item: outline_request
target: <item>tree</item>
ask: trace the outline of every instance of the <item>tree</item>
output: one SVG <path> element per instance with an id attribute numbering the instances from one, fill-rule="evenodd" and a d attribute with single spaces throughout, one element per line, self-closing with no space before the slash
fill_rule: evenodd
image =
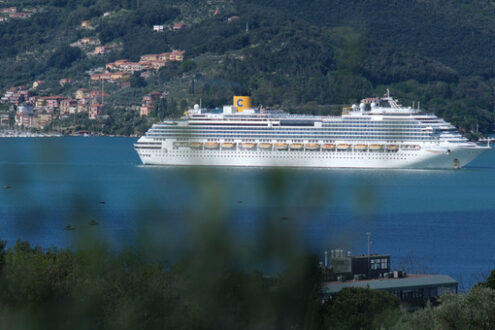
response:
<path id="1" fill-rule="evenodd" d="M 479 285 L 472 288 L 469 293 L 460 295 L 453 293 L 446 294 L 441 297 L 439 307 L 431 307 L 429 304 L 424 310 L 419 310 L 414 313 L 403 313 L 399 320 L 393 327 L 393 329 L 470 329 L 492 329 L 495 324 L 495 291 L 490 288 Z"/>
<path id="2" fill-rule="evenodd" d="M 168 114 L 168 110 L 167 99 L 163 97 L 161 97 L 156 103 L 155 108 L 155 112 L 159 120 L 163 120 Z"/>
<path id="3" fill-rule="evenodd" d="M 139 72 L 134 72 L 130 80 L 131 87 L 136 88 L 141 88 L 147 86 L 146 80 L 142 77 L 140 76 Z"/>
<path id="4" fill-rule="evenodd" d="M 492 271 L 488 278 L 486 282 L 486 286 L 494 290 L 495 290 L 495 270 L 492 270 Z"/>
<path id="5" fill-rule="evenodd" d="M 55 50 L 55 51 L 49 59 L 47 63 L 49 67 L 50 66 L 62 69 L 69 67 L 75 61 L 81 58 L 83 55 L 80 49 L 75 47 L 71 47 L 67 45 L 64 45 Z"/>
<path id="6" fill-rule="evenodd" d="M 365 329 L 380 328 L 381 325 L 373 326 L 375 319 L 379 319 L 390 312 L 398 309 L 400 302 L 398 298 L 387 292 L 377 291 L 366 288 L 345 288 L 334 296 L 323 308 L 324 328 L 329 329 Z"/>

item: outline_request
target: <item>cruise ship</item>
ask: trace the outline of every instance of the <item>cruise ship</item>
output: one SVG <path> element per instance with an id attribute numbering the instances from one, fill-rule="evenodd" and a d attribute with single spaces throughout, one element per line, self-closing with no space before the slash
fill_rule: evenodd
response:
<path id="1" fill-rule="evenodd" d="M 433 114 L 427 113 L 417 108 L 403 107 L 387 93 L 384 97 L 363 99 L 360 104 L 344 109 L 341 116 L 294 115 L 279 110 L 252 109 L 250 97 L 234 96 L 234 105 L 211 110 L 203 109 L 197 105 L 185 112 L 181 119 L 168 120 L 155 124 L 133 145 L 144 165 L 156 165 L 260 166 L 340 168 L 385 168 L 428 169 L 455 169 L 463 167 L 484 152 L 490 149 L 489 145 L 479 145 L 464 138 L 454 126 Z"/>

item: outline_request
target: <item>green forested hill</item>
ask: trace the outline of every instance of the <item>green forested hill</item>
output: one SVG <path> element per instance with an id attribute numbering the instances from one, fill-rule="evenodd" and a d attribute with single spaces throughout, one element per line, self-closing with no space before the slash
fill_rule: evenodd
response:
<path id="1" fill-rule="evenodd" d="M 233 93 L 251 93 L 254 103 L 270 107 L 281 106 L 288 110 L 321 113 L 336 112 L 339 105 L 358 102 L 360 98 L 383 94 L 388 87 L 406 105 L 419 100 L 425 109 L 436 112 L 467 131 L 478 129 L 486 133 L 494 129 L 495 47 L 495 6 L 489 1 L 391 1 L 293 0 L 205 0 L 181 1 L 162 0 L 76 0 L 24 1 L 9 1 L 2 6 L 41 7 L 42 11 L 27 20 L 13 20 L 0 26 L 0 86 L 3 90 L 15 85 L 30 84 L 35 80 L 57 81 L 63 77 L 76 78 L 79 85 L 66 90 L 54 84 L 49 92 L 69 95 L 76 87 L 90 86 L 87 71 L 119 58 L 137 60 L 141 55 L 179 49 L 186 50 L 184 63 L 169 65 L 143 83 L 132 85 L 131 90 L 110 89 L 109 114 L 118 117 L 109 119 L 109 127 L 127 126 L 126 132 L 132 132 L 132 125 L 124 123 L 134 116 L 111 110 L 137 104 L 145 93 L 156 90 L 169 92 L 167 102 L 159 108 L 161 116 L 181 111 L 202 99 L 204 105 L 215 106 L 230 102 Z M 103 57 L 89 57 L 67 46 L 84 37 L 96 38 L 103 44 L 115 43 L 122 45 Z M 167 30 L 159 34 L 152 31 L 153 24 L 163 24 L 168 27 L 182 21 L 188 26 L 180 31 Z M 79 29 L 81 20 L 90 20 L 94 29 Z"/>
<path id="2" fill-rule="evenodd" d="M 438 60 L 463 74 L 473 74 L 482 75 L 487 77 L 495 75 L 495 66 L 492 60 L 495 53 L 495 40 L 493 36 L 495 29 L 495 4 L 491 1 L 482 0 L 464 1 L 454 0 L 440 1 L 430 0 L 388 1 L 384 0 L 370 1 L 317 0 L 311 1 L 283 0 L 252 0 L 258 5 L 270 7 L 289 13 L 298 13 L 298 16 L 318 26 L 351 26 L 370 38 L 383 41 L 395 47 L 400 47 L 412 52 Z"/>

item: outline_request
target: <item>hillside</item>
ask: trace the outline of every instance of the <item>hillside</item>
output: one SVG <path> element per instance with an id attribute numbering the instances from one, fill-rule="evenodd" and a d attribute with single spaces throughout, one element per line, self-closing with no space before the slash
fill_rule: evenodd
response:
<path id="1" fill-rule="evenodd" d="M 84 1 L 64 0 L 40 1 L 14 1 L 18 12 L 31 13 L 28 18 L 13 18 L 1 24 L 0 41 L 5 46 L 0 49 L 0 88 L 4 91 L 14 86 L 29 85 L 38 80 L 44 81 L 44 85 L 31 93 L 35 96 L 61 95 L 70 98 L 80 88 L 106 91 L 105 107 L 99 120 L 89 120 L 87 114 L 77 113 L 71 118 L 58 117 L 50 127 L 93 130 L 108 133 L 126 134 L 141 133 L 154 120 L 179 113 L 200 100 L 207 106 L 216 106 L 230 102 L 233 94 L 250 92 L 255 103 L 270 107 L 282 107 L 290 111 L 320 113 L 338 113 L 340 105 L 358 102 L 363 97 L 383 94 L 388 87 L 405 105 L 420 101 L 423 108 L 437 113 L 467 131 L 490 133 L 494 127 L 494 106 L 493 95 L 495 71 L 492 61 L 495 45 L 491 37 L 495 28 L 495 8 L 489 1 L 417 1 L 389 3 L 385 2 L 304 1 L 254 0 L 167 1 L 151 0 L 128 1 L 88 0 Z M 105 71 L 105 65 L 120 59 L 138 62 L 142 55 L 170 52 L 174 49 L 184 51 L 184 60 L 171 62 L 144 75 L 139 71 L 117 83 L 102 84 L 99 80 L 89 80 L 92 74 Z M 151 117 L 139 117 L 138 110 L 147 94 L 154 91 L 162 93 L 160 100 L 152 100 Z M 96 47 L 107 47 L 104 54 L 94 55 Z M 59 82 L 63 77 L 75 83 L 63 85 Z M 154 25 L 163 26 L 163 32 L 153 32 Z M 14 7 L 14 2 L 2 4 L 6 8 Z"/>

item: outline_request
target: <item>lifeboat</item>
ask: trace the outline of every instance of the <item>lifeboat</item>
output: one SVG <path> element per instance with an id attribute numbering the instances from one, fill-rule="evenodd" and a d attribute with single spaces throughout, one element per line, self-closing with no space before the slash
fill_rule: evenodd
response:
<path id="1" fill-rule="evenodd" d="M 345 150 L 349 149 L 350 145 L 348 144 L 338 144 L 337 147 L 338 150 Z"/>
<path id="2" fill-rule="evenodd" d="M 335 145 L 333 144 L 324 144 L 323 147 L 324 150 L 331 150 L 335 149 Z"/>
<path id="3" fill-rule="evenodd" d="M 259 146 L 260 150 L 261 149 L 267 150 L 272 148 L 272 144 L 270 143 L 260 143 Z"/>
<path id="4" fill-rule="evenodd" d="M 225 142 L 221 144 L 222 149 L 232 149 L 234 148 L 236 144 L 234 143 L 229 142 Z"/>
<path id="5" fill-rule="evenodd" d="M 174 141 L 173 146 L 177 148 L 180 147 L 187 147 L 188 145 L 188 143 L 186 142 L 175 142 Z"/>
<path id="6" fill-rule="evenodd" d="M 356 144 L 355 146 L 354 144 L 354 149 L 360 151 L 366 150 L 367 149 L 367 145 L 363 144 Z"/>
<path id="7" fill-rule="evenodd" d="M 395 151 L 399 148 L 398 147 L 397 145 L 388 145 L 387 148 L 387 150 L 391 151 Z"/>
<path id="8" fill-rule="evenodd" d="M 286 143 L 275 143 L 275 149 L 280 150 L 287 150 L 288 148 L 288 144 Z"/>
<path id="9" fill-rule="evenodd" d="M 407 145 L 401 145 L 401 147 L 400 148 L 404 150 L 419 150 L 422 148 L 418 145 L 409 145 L 405 144 Z"/>
<path id="10" fill-rule="evenodd" d="M 295 143 L 296 144 L 291 144 L 290 147 L 291 150 L 302 150 L 303 148 L 303 144 Z"/>
<path id="11" fill-rule="evenodd" d="M 377 144 L 373 144 L 369 146 L 369 149 L 372 150 L 381 150 L 383 147 L 383 145 Z"/>
<path id="12" fill-rule="evenodd" d="M 306 150 L 315 151 L 315 150 L 319 150 L 320 148 L 320 144 L 313 143 L 309 143 L 305 145 Z"/>
<path id="13" fill-rule="evenodd" d="M 204 146 L 206 147 L 204 148 L 211 149 L 218 149 L 219 145 L 219 143 L 217 142 L 205 142 Z"/>
<path id="14" fill-rule="evenodd" d="M 193 142 L 189 143 L 190 148 L 195 149 L 199 149 L 201 148 L 203 144 L 200 142 Z"/>
<path id="15" fill-rule="evenodd" d="M 242 146 L 245 149 L 252 149 L 256 147 L 256 143 L 243 143 Z"/>

